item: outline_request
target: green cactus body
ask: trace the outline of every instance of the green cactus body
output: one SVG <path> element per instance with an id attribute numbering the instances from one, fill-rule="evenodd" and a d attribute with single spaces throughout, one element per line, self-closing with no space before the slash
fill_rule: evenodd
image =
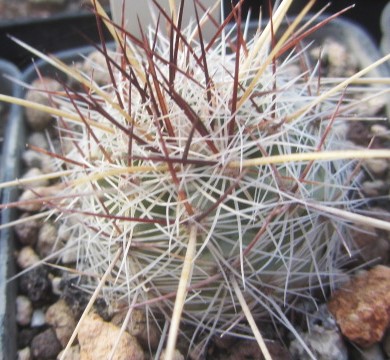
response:
<path id="1" fill-rule="evenodd" d="M 204 67 L 187 49 L 179 51 L 174 82 L 169 82 L 169 45 L 163 41 L 155 50 L 158 60 L 153 60 L 157 74 L 153 76 L 147 64 L 152 60 L 140 52 L 138 62 L 145 64 L 146 92 L 136 87 L 140 79 L 130 81 L 120 72 L 116 72 L 116 86 L 110 85 L 104 89 L 111 97 L 110 102 L 103 101 L 101 106 L 120 126 L 97 112 L 85 110 L 92 119 L 107 127 L 110 131 L 82 127 L 67 140 L 77 142 L 78 146 L 64 156 L 85 164 L 85 168 L 66 164 L 73 171 L 66 181 L 65 195 L 81 194 L 62 206 L 72 211 L 60 221 L 70 222 L 70 241 L 78 247 L 80 271 L 102 275 L 119 247 L 125 252 L 103 292 L 109 301 L 131 304 L 135 298 L 140 303 L 175 292 L 186 250 L 189 225 L 197 224 L 196 248 L 189 300 L 184 307 L 183 320 L 202 329 L 210 329 L 222 333 L 242 315 L 236 312 L 229 282 L 232 273 L 241 280 L 249 303 L 259 303 L 253 309 L 255 316 L 266 315 L 270 296 L 282 307 L 288 307 L 290 297 L 310 298 L 310 290 L 329 283 L 340 260 L 343 236 L 348 240 L 348 228 L 305 205 L 313 202 L 323 204 L 338 203 L 344 208 L 354 206 L 348 202 L 347 193 L 355 187 L 349 178 L 353 166 L 346 161 L 290 162 L 252 167 L 230 166 L 231 162 L 285 154 L 338 149 L 344 147 L 345 138 L 335 130 L 336 123 L 324 137 L 335 110 L 335 101 L 330 100 L 291 121 L 286 121 L 287 116 L 310 103 L 317 92 L 315 75 L 290 77 L 287 68 L 293 60 L 286 60 L 277 65 L 276 72 L 270 64 L 253 91 L 254 95 L 233 113 L 232 102 L 236 54 L 225 54 L 221 44 L 207 53 L 208 83 Z M 240 85 L 243 89 L 252 81 L 258 69 L 256 65 L 241 75 Z M 117 93 L 128 110 L 127 118 L 112 107 L 111 101 L 117 103 Z M 169 313 L 174 303 L 171 296 L 156 305 Z M 246 332 L 245 327 L 237 323 L 235 332 Z M 201 54 L 200 44 L 194 44 L 195 54 Z M 158 99 L 158 90 L 162 93 L 163 103 Z M 238 91 L 237 98 L 241 97 L 245 91 Z M 258 53 L 265 58 L 269 52 Z M 253 41 L 247 44 L 250 51 Z M 92 215 L 81 217 L 84 212 Z"/>

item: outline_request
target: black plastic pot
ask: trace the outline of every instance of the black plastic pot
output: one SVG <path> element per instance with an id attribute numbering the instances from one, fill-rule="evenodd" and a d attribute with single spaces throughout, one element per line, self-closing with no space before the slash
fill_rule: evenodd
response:
<path id="1" fill-rule="evenodd" d="M 13 282 L 7 283 L 7 280 L 14 275 L 14 263 L 13 259 L 14 245 L 13 229 L 9 228 L 0 229 L 0 359 L 15 359 L 16 343 L 15 302 L 16 292 L 16 284 Z M 2 103 L 2 109 L 0 116 L 1 132 L 4 133 L 4 140 L 2 146 L 0 176 L 1 182 L 13 180 L 19 176 L 20 166 L 20 157 L 24 140 L 24 128 L 22 116 L 22 109 L 17 106 Z M 17 68 L 6 61 L 0 60 L 0 93 L 19 97 L 21 93 L 20 86 L 3 76 L 6 75 L 12 78 L 19 80 L 21 75 Z M 9 203 L 16 200 L 17 194 L 16 189 L 3 189 L 1 192 L 1 203 Z M 7 224 L 15 218 L 15 213 L 14 209 L 1 209 L 1 224 Z"/>
<path id="2" fill-rule="evenodd" d="M 381 38 L 380 19 L 381 13 L 389 0 L 377 0 L 373 1 L 361 0 L 354 0 L 334 1 L 330 2 L 327 0 L 317 0 L 312 9 L 312 12 L 321 10 L 324 6 L 329 5 L 327 9 L 328 12 L 333 14 L 344 9 L 348 6 L 355 5 L 352 9 L 348 10 L 343 16 L 357 24 L 368 33 L 371 38 L 378 44 Z M 298 3 L 302 6 L 306 4 L 307 0 L 295 0 L 295 3 Z"/>
<path id="3" fill-rule="evenodd" d="M 352 4 L 356 5 L 344 14 L 343 16 L 359 24 L 374 40 L 378 44 L 382 35 L 380 27 L 380 19 L 381 13 L 389 0 L 377 0 L 373 1 L 361 0 L 347 0 L 339 1 L 317 0 L 310 11 L 316 12 L 328 5 L 327 10 L 328 12 L 333 14 L 344 9 Z M 245 0 L 243 6 L 243 10 L 242 12 L 243 18 L 246 18 L 249 8 L 251 12 L 251 19 L 258 20 L 261 6 L 263 18 L 268 16 L 268 0 Z M 308 0 L 294 0 L 294 1 L 288 14 L 292 15 L 296 14 L 307 4 Z M 231 0 L 223 0 L 224 4 L 225 14 L 229 13 L 231 6 Z M 239 0 L 233 0 L 233 4 L 237 4 Z M 276 0 L 271 0 L 272 4 L 274 4 Z"/>
<path id="4" fill-rule="evenodd" d="M 0 42 L 2 45 L 0 49 L 0 56 L 16 65 L 20 68 L 24 68 L 31 63 L 32 54 L 22 48 L 10 39 L 9 35 L 21 40 L 40 51 L 52 53 L 87 45 L 100 41 L 96 23 L 96 18 L 93 13 L 84 11 L 78 14 L 64 14 L 52 16 L 50 18 L 40 19 L 4 21 L 0 22 Z M 109 34 L 105 26 L 102 26 L 102 30 L 107 39 L 110 39 Z"/>

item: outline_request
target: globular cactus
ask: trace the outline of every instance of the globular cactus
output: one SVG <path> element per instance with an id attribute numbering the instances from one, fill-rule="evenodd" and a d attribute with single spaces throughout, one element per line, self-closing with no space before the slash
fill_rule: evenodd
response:
<path id="1" fill-rule="evenodd" d="M 323 83 L 317 74 L 319 63 L 312 67 L 304 61 L 306 48 L 299 50 L 299 38 L 292 35 L 299 22 L 291 24 L 278 42 L 274 34 L 287 10 L 287 1 L 283 1 L 269 25 L 246 41 L 241 30 L 237 6 L 230 17 L 238 23 L 235 32 L 228 33 L 225 22 L 219 29 L 218 35 L 209 43 L 204 43 L 199 19 L 186 28 L 180 26 L 180 11 L 177 20 L 160 11 L 160 21 L 170 24 L 170 36 L 164 36 L 152 30 L 140 40 L 108 24 L 117 39 L 117 53 L 112 55 L 103 49 L 112 82 L 99 87 L 93 80 L 52 59 L 47 60 L 80 82 L 87 92 L 65 89 L 61 96 L 50 96 L 58 108 L 54 114 L 60 115 L 61 153 L 52 159 L 58 167 L 62 187 L 57 195 L 43 200 L 56 216 L 67 243 L 63 251 L 77 251 L 77 270 L 83 275 L 80 285 L 93 292 L 98 284 L 100 293 L 112 307 L 144 308 L 150 319 L 167 321 L 170 325 L 167 348 L 168 359 L 174 349 L 180 323 L 191 328 L 190 343 L 206 342 L 213 335 L 255 336 L 266 353 L 261 337 L 253 321 L 272 316 L 292 330 L 285 314 L 297 298 L 314 300 L 311 292 L 334 284 L 340 268 L 354 249 L 349 231 L 350 223 L 370 222 L 369 218 L 355 213 L 365 202 L 350 196 L 358 187 L 357 159 L 364 157 L 389 157 L 387 151 L 362 151 L 345 141 L 344 120 L 362 98 L 352 100 L 344 90 L 355 78 L 346 79 L 333 86 L 331 81 Z M 386 223 L 377 221 L 376 226 L 386 228 Z M 290 70 L 302 64 L 300 73 Z M 96 4 L 98 13 L 105 19 L 100 7 Z"/>

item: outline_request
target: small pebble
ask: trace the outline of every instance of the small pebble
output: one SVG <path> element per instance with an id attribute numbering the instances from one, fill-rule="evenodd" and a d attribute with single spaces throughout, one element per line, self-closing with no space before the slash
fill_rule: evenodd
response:
<path id="1" fill-rule="evenodd" d="M 75 243 L 71 243 L 69 242 L 63 247 L 63 251 L 61 251 L 61 261 L 65 264 L 71 264 L 76 262 L 79 256 L 77 247 Z"/>
<path id="2" fill-rule="evenodd" d="M 44 175 L 42 171 L 38 168 L 34 167 L 35 168 L 31 168 L 23 175 L 22 179 L 25 180 L 30 179 L 28 183 L 28 187 L 32 188 L 41 187 L 45 187 L 49 185 L 49 180 L 40 178 Z M 33 180 L 35 181 L 30 181 Z"/>
<path id="3" fill-rule="evenodd" d="M 83 290 L 78 287 L 77 279 L 75 284 L 74 281 L 76 280 L 70 280 L 63 278 L 60 285 L 60 288 L 62 292 L 61 296 L 66 302 L 71 309 L 73 313 L 75 318 L 79 318 L 82 314 L 85 308 L 90 300 L 90 294 Z"/>
<path id="4" fill-rule="evenodd" d="M 25 294 L 29 297 L 32 302 L 45 301 L 50 297 L 51 293 L 51 284 L 49 279 L 48 274 L 46 269 L 40 266 L 32 269 L 21 275 L 19 282 L 19 286 L 21 293 Z"/>
<path id="5" fill-rule="evenodd" d="M 34 212 L 42 210 L 46 203 L 40 199 L 50 197 L 57 195 L 62 185 L 52 185 L 54 186 L 34 188 L 34 190 L 28 189 L 23 192 L 19 199 L 18 209 L 25 211 L 30 211 Z"/>
<path id="6" fill-rule="evenodd" d="M 36 264 L 40 261 L 39 257 L 31 246 L 24 246 L 20 251 L 17 257 L 17 263 L 22 269 L 26 269 L 31 267 Z"/>
<path id="7" fill-rule="evenodd" d="M 39 78 L 33 81 L 31 85 L 34 89 L 28 90 L 25 96 L 26 100 L 34 102 L 43 105 L 50 106 L 52 103 L 52 101 L 49 94 L 44 91 L 60 91 L 62 88 L 61 84 L 54 80 L 49 78 Z M 31 108 L 26 108 L 25 111 L 27 122 L 31 129 L 35 131 L 40 131 L 44 129 L 48 126 L 52 119 L 52 115 L 48 113 L 38 110 Z"/>
<path id="8" fill-rule="evenodd" d="M 388 190 L 389 190 L 389 186 L 385 181 L 381 180 L 376 180 L 372 181 L 366 181 L 362 183 L 361 187 L 364 194 L 368 197 L 375 197 L 381 195 L 385 195 Z"/>
<path id="9" fill-rule="evenodd" d="M 321 47 L 315 47 L 309 51 L 317 60 L 321 56 L 322 61 L 326 67 L 327 77 L 345 77 L 349 75 L 353 75 L 357 71 L 358 65 L 357 61 L 347 50 L 345 46 L 341 43 L 330 38 L 325 38 Z"/>
<path id="10" fill-rule="evenodd" d="M 81 323 L 79 330 L 78 337 L 80 348 L 80 355 L 81 359 L 85 360 L 106 359 L 111 352 L 113 347 L 116 343 L 121 329 L 111 323 L 103 321 L 97 314 L 92 313 L 87 315 Z M 132 355 L 131 360 L 142 360 L 146 358 L 142 349 L 135 338 L 126 332 L 125 332 L 119 337 L 119 342 L 116 348 L 115 357 L 116 360 L 125 360 L 129 359 L 129 354 Z"/>
<path id="11" fill-rule="evenodd" d="M 26 347 L 29 347 L 33 338 L 41 332 L 41 328 L 34 328 L 29 327 L 25 328 L 21 328 L 17 333 L 17 348 L 22 349 Z"/>
<path id="12" fill-rule="evenodd" d="M 54 357 L 55 359 L 61 350 L 62 350 L 61 345 L 56 337 L 54 330 L 50 328 L 35 336 L 31 343 L 31 353 L 35 359 L 44 360 L 52 360 Z"/>
<path id="13" fill-rule="evenodd" d="M 241 360 L 245 359 L 258 360 L 263 359 L 263 356 L 261 355 L 261 351 L 257 342 L 253 340 L 236 339 L 235 343 L 228 349 L 227 354 L 223 356 L 223 359 L 228 360 Z M 265 340 L 267 349 L 269 351 L 271 359 L 278 360 L 291 360 L 288 350 L 283 347 L 279 342 L 273 341 Z M 191 358 L 192 360 L 199 359 L 199 356 L 195 356 L 195 358 L 191 352 L 192 357 Z M 202 357 L 203 358 L 207 357 L 204 354 Z"/>
<path id="14" fill-rule="evenodd" d="M 35 189 L 34 191 L 29 189 L 25 190 L 21 195 L 18 200 L 19 204 L 18 205 L 18 209 L 23 211 L 36 212 L 42 210 L 44 204 L 39 198 L 38 193 L 39 195 L 41 191 L 41 187 L 40 189 Z"/>
<path id="15" fill-rule="evenodd" d="M 58 354 L 57 359 L 58 360 L 80 360 L 80 349 L 78 345 L 76 345 L 71 347 L 70 347 L 65 356 L 63 357 L 62 357 L 65 350 L 63 350 Z"/>
<path id="16" fill-rule="evenodd" d="M 35 146 L 42 149 L 49 150 L 49 144 L 46 137 L 43 132 L 39 131 L 37 132 L 33 132 L 28 136 L 27 140 L 27 144 Z"/>
<path id="17" fill-rule="evenodd" d="M 386 263 L 389 259 L 390 244 L 383 234 L 378 234 L 375 229 L 368 226 L 363 226 L 356 224 L 355 228 L 351 231 L 351 235 L 356 246 L 358 250 L 358 257 L 366 263 L 372 261 L 381 261 L 381 263 Z"/>
<path id="18" fill-rule="evenodd" d="M 61 296 L 62 294 L 61 284 L 62 278 L 60 277 L 55 277 L 51 279 L 51 283 L 53 295 L 54 294 L 58 296 Z"/>
<path id="19" fill-rule="evenodd" d="M 81 71 L 85 73 L 90 75 L 96 83 L 103 86 L 111 83 L 111 80 L 109 72 L 107 69 L 107 65 L 106 58 L 102 53 L 96 50 L 91 52 L 86 58 L 81 67 Z M 109 52 L 109 56 L 113 57 L 115 53 Z"/>
<path id="20" fill-rule="evenodd" d="M 390 130 L 385 126 L 378 124 L 373 124 L 370 129 L 372 134 L 379 137 L 390 138 Z"/>
<path id="21" fill-rule="evenodd" d="M 173 352 L 173 357 L 171 359 L 167 359 L 168 360 L 184 360 L 184 356 L 181 354 L 179 350 L 175 349 L 174 354 Z M 165 348 L 161 353 L 160 360 L 166 360 L 166 356 L 165 354 L 166 352 Z"/>
<path id="22" fill-rule="evenodd" d="M 31 351 L 29 347 L 25 347 L 25 348 L 18 350 L 17 355 L 17 360 L 30 360 L 32 359 L 31 355 Z"/>
<path id="23" fill-rule="evenodd" d="M 53 160 L 50 156 L 43 154 L 33 150 L 27 150 L 22 153 L 22 158 L 27 167 L 32 168 L 34 167 L 39 169 L 44 173 L 50 173 L 54 171 Z"/>
<path id="24" fill-rule="evenodd" d="M 58 235 L 59 239 L 63 240 L 64 244 L 65 243 L 69 240 L 71 236 L 71 232 L 67 223 L 65 224 L 60 224 L 58 228 Z"/>
<path id="25" fill-rule="evenodd" d="M 36 244 L 38 237 L 38 233 L 40 225 L 40 220 L 36 219 L 28 219 L 31 214 L 25 213 L 20 216 L 19 220 L 24 220 L 15 226 L 15 231 L 21 244 L 24 245 L 34 246 Z"/>
<path id="26" fill-rule="evenodd" d="M 36 246 L 36 250 L 41 257 L 41 258 L 45 258 L 52 254 L 56 249 L 57 235 L 57 231 L 56 227 L 52 221 L 44 222 L 40 229 L 39 229 L 37 245 Z"/>
<path id="27" fill-rule="evenodd" d="M 16 320 L 18 324 L 22 326 L 26 326 L 30 324 L 33 312 L 33 309 L 31 301 L 25 296 L 17 296 L 16 301 Z"/>
<path id="28" fill-rule="evenodd" d="M 389 190 L 389 186 L 385 181 L 381 180 L 375 180 L 371 181 L 366 181 L 362 183 L 361 187 L 364 194 L 368 197 L 373 197 L 382 195 L 386 195 L 386 194 Z"/>
<path id="29" fill-rule="evenodd" d="M 45 315 L 44 311 L 41 309 L 37 309 L 33 312 L 31 322 L 31 327 L 34 328 L 34 327 L 37 328 L 45 325 L 46 324 Z"/>
<path id="30" fill-rule="evenodd" d="M 353 342 L 363 347 L 368 347 L 374 345 L 382 339 L 386 330 L 390 325 L 390 268 L 385 266 L 379 265 L 364 273 L 358 275 L 348 284 L 334 293 L 328 304 L 329 309 L 335 317 L 343 335 Z"/>
<path id="31" fill-rule="evenodd" d="M 76 326 L 76 321 L 70 308 L 64 300 L 60 300 L 48 308 L 45 315 L 46 323 L 52 326 L 56 334 L 57 338 L 61 344 L 63 348 L 67 345 Z"/>
<path id="32" fill-rule="evenodd" d="M 138 309 L 134 309 L 131 314 L 131 316 L 126 328 L 127 332 L 131 335 L 136 337 L 140 344 L 146 348 L 150 345 L 150 348 L 154 350 L 158 347 L 161 336 L 161 334 L 157 326 L 153 321 L 154 320 L 149 319 L 149 324 L 147 324 L 147 319 L 144 311 Z M 124 320 L 126 316 L 126 312 L 122 312 L 117 314 L 112 318 L 111 322 L 116 326 L 121 327 Z"/>
<path id="33" fill-rule="evenodd" d="M 368 159 L 364 161 L 364 164 L 367 169 L 372 175 L 381 176 L 388 170 L 388 164 L 387 160 L 383 159 Z"/>
<path id="34" fill-rule="evenodd" d="M 303 340 L 312 352 L 316 360 L 348 360 L 348 354 L 345 345 L 339 332 L 336 330 L 325 330 L 321 333 L 315 332 L 301 334 Z M 303 347 L 301 343 L 296 338 L 290 343 L 290 347 L 289 349 L 294 359 L 305 360 L 313 359 L 312 358 Z"/>
<path id="35" fill-rule="evenodd" d="M 310 315 L 309 320 L 309 331 L 301 334 L 302 339 L 311 351 L 317 360 L 348 360 L 348 352 L 334 318 L 325 305 L 319 307 L 318 311 Z M 306 360 L 312 358 L 307 352 L 298 339 L 294 339 L 290 344 L 290 352 L 294 359 Z"/>

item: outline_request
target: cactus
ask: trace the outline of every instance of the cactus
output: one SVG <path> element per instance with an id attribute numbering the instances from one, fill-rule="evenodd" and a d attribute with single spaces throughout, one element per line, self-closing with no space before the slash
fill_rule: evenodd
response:
<path id="1" fill-rule="evenodd" d="M 161 325 L 161 318 L 170 324 L 166 358 L 173 355 L 180 326 L 191 327 L 191 334 L 186 335 L 192 347 L 199 342 L 204 346 L 212 335 L 255 336 L 267 359 L 269 355 L 254 320 L 273 317 L 295 332 L 286 315 L 296 299 L 315 302 L 314 291 L 319 289 L 326 293 L 328 286 L 334 286 L 341 267 L 355 249 L 348 229 L 355 223 L 369 223 L 388 230 L 389 224 L 358 214 L 366 200 L 351 198 L 350 194 L 359 188 L 357 158 L 389 157 L 389 151 L 359 149 L 345 141 L 344 121 L 353 111 L 355 105 L 369 96 L 352 99 L 344 89 L 370 70 L 366 68 L 356 75 L 335 84 L 331 81 L 322 82 L 318 75 L 319 63 L 312 68 L 306 63 L 299 74 L 292 75 L 291 65 L 304 62 L 306 48 L 299 50 L 300 37 L 292 35 L 313 1 L 309 3 L 277 42 L 274 34 L 287 10 L 289 1 L 283 1 L 266 27 L 246 41 L 241 30 L 239 3 L 229 17 L 236 21 L 236 29 L 229 32 L 225 23 L 219 27 L 218 36 L 206 44 L 202 39 L 201 20 L 195 5 L 196 21 L 185 28 L 180 25 L 180 11 L 174 19 L 160 8 L 160 28 L 165 20 L 170 27 L 171 36 L 162 36 L 153 28 L 139 40 L 108 21 L 99 4 L 95 3 L 97 12 L 112 32 L 117 42 L 117 52 L 114 56 L 102 47 L 111 79 L 109 84 L 98 86 L 93 79 L 45 55 L 41 56 L 79 82 L 86 91 L 75 91 L 65 85 L 62 92 L 50 93 L 52 105 L 41 109 L 57 116 L 61 143 L 60 152 L 52 157 L 58 171 L 49 176 L 59 178 L 58 194 L 35 200 L 44 202 L 58 222 L 67 243 L 63 251 L 77 251 L 77 271 L 83 275 L 79 285 L 94 294 L 90 304 L 100 295 L 114 308 L 143 308 L 149 317 Z M 35 106 L 27 101 L 18 100 L 24 106 Z"/>

